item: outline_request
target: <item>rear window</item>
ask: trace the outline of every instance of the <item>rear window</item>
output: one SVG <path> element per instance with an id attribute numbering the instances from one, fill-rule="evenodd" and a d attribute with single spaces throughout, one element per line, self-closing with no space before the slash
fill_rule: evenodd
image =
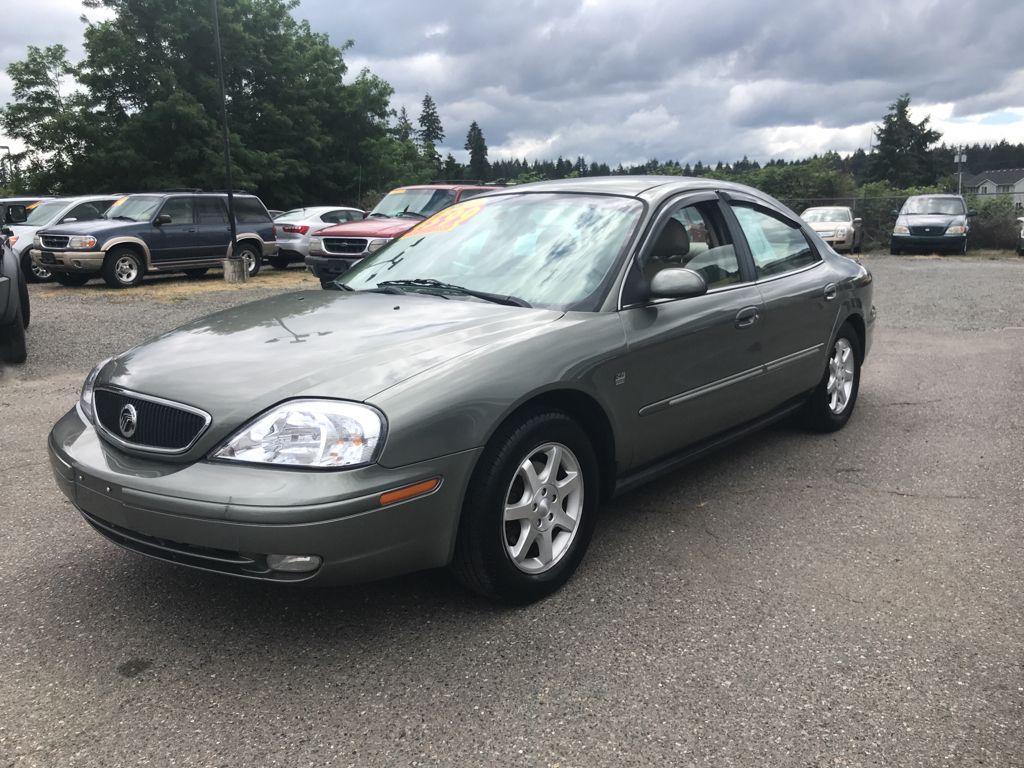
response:
<path id="1" fill-rule="evenodd" d="M 271 222 L 271 217 L 259 199 L 252 197 L 234 197 L 233 201 L 237 223 L 267 223 Z"/>

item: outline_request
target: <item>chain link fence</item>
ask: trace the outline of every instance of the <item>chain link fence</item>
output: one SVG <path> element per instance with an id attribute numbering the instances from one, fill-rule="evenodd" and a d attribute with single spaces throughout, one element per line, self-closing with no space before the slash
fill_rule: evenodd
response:
<path id="1" fill-rule="evenodd" d="M 969 209 L 976 211 L 978 215 L 971 220 L 969 242 L 971 248 L 1015 249 L 1022 225 L 1016 219 L 1024 216 L 1021 193 L 1010 192 L 981 195 L 964 195 Z M 815 206 L 846 206 L 852 209 L 855 217 L 861 218 L 863 222 L 865 248 L 888 248 L 897 212 L 908 198 L 904 196 L 859 196 L 832 198 L 779 198 L 782 202 L 798 213 Z"/>

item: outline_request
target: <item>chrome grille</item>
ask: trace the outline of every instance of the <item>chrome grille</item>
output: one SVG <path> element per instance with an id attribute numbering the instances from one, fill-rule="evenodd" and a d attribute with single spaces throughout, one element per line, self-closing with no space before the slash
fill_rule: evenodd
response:
<path id="1" fill-rule="evenodd" d="M 328 254 L 349 255 L 357 255 L 365 252 L 367 245 L 367 238 L 324 238 L 324 249 Z"/>
<path id="2" fill-rule="evenodd" d="M 946 227 L 941 226 L 919 226 L 913 227 L 910 227 L 910 233 L 917 236 L 921 236 L 944 235 Z"/>
<path id="3" fill-rule="evenodd" d="M 41 242 L 44 248 L 55 248 L 59 249 L 66 248 L 69 240 L 69 236 L 41 235 Z"/>
<path id="4" fill-rule="evenodd" d="M 196 441 L 211 421 L 209 416 L 195 409 L 161 400 L 114 390 L 98 389 L 94 394 L 96 417 L 108 434 L 118 441 L 134 447 L 170 453 L 185 451 Z M 122 430 L 120 421 L 127 406 L 134 408 L 134 431 L 129 433 Z"/>

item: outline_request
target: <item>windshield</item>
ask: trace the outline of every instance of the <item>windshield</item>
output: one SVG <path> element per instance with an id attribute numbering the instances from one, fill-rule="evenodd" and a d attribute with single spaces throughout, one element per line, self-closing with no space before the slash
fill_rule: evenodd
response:
<path id="1" fill-rule="evenodd" d="M 103 218 L 112 219 L 128 219 L 139 222 L 149 221 L 164 198 L 153 196 L 129 196 L 115 201 L 105 214 Z"/>
<path id="2" fill-rule="evenodd" d="M 377 204 L 369 215 L 378 216 L 396 217 L 405 214 L 411 214 L 425 218 L 430 216 L 453 203 L 455 198 L 454 191 L 447 189 L 429 189 L 401 188 L 392 191 Z"/>
<path id="3" fill-rule="evenodd" d="M 801 218 L 808 223 L 833 222 L 850 222 L 852 219 L 849 208 L 840 207 L 835 208 L 813 208 L 805 210 L 801 215 Z"/>
<path id="4" fill-rule="evenodd" d="M 38 226 L 43 226 L 49 223 L 58 217 L 58 215 L 68 207 L 69 202 L 65 200 L 55 200 L 41 203 L 32 209 L 24 223 L 25 225 Z"/>
<path id="5" fill-rule="evenodd" d="M 961 215 L 965 213 L 964 202 L 960 198 L 938 197 L 912 197 L 907 200 L 902 209 L 901 214 L 928 214 Z"/>
<path id="6" fill-rule="evenodd" d="M 642 211 L 642 203 L 633 199 L 594 195 L 527 193 L 488 198 L 476 198 L 450 208 L 413 229 L 358 264 L 340 278 L 343 285 L 354 290 L 374 289 L 383 281 L 434 280 L 500 296 L 514 296 L 536 307 L 563 309 L 576 308 L 595 296 L 613 267 Z M 429 286 L 402 286 L 403 290 L 433 291 Z"/>

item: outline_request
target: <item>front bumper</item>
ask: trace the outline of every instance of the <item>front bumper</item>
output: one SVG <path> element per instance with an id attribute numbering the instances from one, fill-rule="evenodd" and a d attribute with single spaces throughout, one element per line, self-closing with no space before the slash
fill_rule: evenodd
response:
<path id="1" fill-rule="evenodd" d="M 186 465 L 134 456 L 121 451 L 102 440 L 75 409 L 66 414 L 52 429 L 48 442 L 51 465 L 57 485 L 95 530 L 116 543 L 145 555 L 207 571 L 269 581 L 315 581 L 319 583 L 356 583 L 444 565 L 451 559 L 464 490 L 480 449 L 475 449 L 393 469 L 375 466 L 339 472 L 312 472 L 204 461 Z M 267 554 L 319 555 L 323 564 L 313 573 L 281 573 L 267 569 Z M 382 507 L 378 499 L 383 492 L 439 476 L 442 484 L 429 495 Z"/>
<path id="2" fill-rule="evenodd" d="M 837 234 L 833 231 L 827 231 L 818 233 L 821 238 L 830 246 L 837 251 L 842 250 L 851 250 L 854 245 L 854 235 L 853 231 Z"/>
<path id="3" fill-rule="evenodd" d="M 55 272 L 92 273 L 101 271 L 106 253 L 99 251 L 59 251 L 45 249 L 41 250 L 33 247 L 29 252 L 30 257 L 35 264 L 49 271 Z"/>
<path id="4" fill-rule="evenodd" d="M 926 250 L 932 252 L 960 252 L 967 238 L 967 234 L 950 236 L 942 235 L 927 236 L 917 235 L 906 235 L 893 233 L 891 240 L 891 248 L 910 251 L 917 250 Z"/>
<path id="5" fill-rule="evenodd" d="M 363 257 L 345 258 L 336 256 L 329 257 L 311 254 L 305 258 L 305 263 L 309 271 L 322 280 L 331 280 L 345 273 Z"/>

